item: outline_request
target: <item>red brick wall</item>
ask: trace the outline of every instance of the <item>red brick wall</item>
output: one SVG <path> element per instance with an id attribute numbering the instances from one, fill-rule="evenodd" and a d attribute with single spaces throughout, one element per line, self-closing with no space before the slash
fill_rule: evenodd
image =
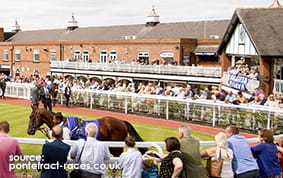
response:
<path id="1" fill-rule="evenodd" d="M 272 73 L 274 66 L 274 62 L 272 58 L 261 58 L 260 61 L 259 78 L 261 81 L 261 87 L 263 90 L 266 97 L 271 93 L 272 93 L 273 87 L 273 71 Z"/>
<path id="2" fill-rule="evenodd" d="M 28 76 L 33 74 L 34 70 L 38 70 L 41 74 L 41 76 L 45 76 L 50 70 L 50 50 L 56 50 L 56 59 L 57 61 L 61 60 L 72 59 L 76 50 L 80 50 L 81 54 L 81 58 L 84 50 L 88 50 L 90 59 L 94 62 L 98 62 L 100 59 L 100 51 L 106 51 L 109 59 L 110 51 L 115 50 L 117 53 L 117 60 L 126 60 L 126 63 L 131 63 L 133 59 L 137 59 L 138 52 L 149 52 L 149 63 L 156 59 L 160 59 L 160 54 L 164 52 L 170 52 L 174 53 L 174 58 L 180 65 L 182 62 L 183 56 L 190 56 L 193 61 L 194 56 L 191 51 L 197 44 L 197 39 L 134 39 L 136 40 L 131 40 L 87 41 L 77 41 L 55 42 L 0 42 L 0 65 L 13 65 L 13 74 L 15 74 L 16 69 L 20 69 L 22 75 Z M 6 49 L 10 49 L 13 45 L 14 47 L 12 51 L 13 57 L 9 51 L 9 61 L 7 62 L 3 61 L 3 51 Z M 14 61 L 15 56 L 14 55 L 15 50 L 20 50 L 21 54 L 21 62 Z M 39 50 L 40 59 L 39 63 L 34 62 L 34 50 Z M 202 40 L 201 43 L 207 45 L 217 43 L 217 40 L 209 41 L 211 40 Z M 64 53 L 60 54 L 62 46 L 63 52 Z M 44 48 L 49 49 L 45 52 Z"/>

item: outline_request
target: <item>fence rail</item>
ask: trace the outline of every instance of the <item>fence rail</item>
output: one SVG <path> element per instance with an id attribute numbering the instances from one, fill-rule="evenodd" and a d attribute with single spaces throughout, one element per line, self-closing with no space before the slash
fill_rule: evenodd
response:
<path id="1" fill-rule="evenodd" d="M 253 131 L 259 128 L 272 128 L 281 130 L 283 122 L 283 110 L 279 108 L 245 104 L 237 105 L 227 104 L 223 102 L 216 102 L 209 100 L 194 100 L 168 96 L 152 95 L 142 95 L 134 93 L 118 92 L 85 89 L 83 90 L 72 90 L 71 104 L 75 106 L 114 111 L 118 112 L 122 112 L 126 114 L 140 114 L 148 116 L 180 121 L 198 123 L 213 126 L 223 127 L 229 124 L 236 125 L 241 128 Z M 6 96 L 19 98 L 30 99 L 32 84 L 27 84 L 7 83 Z M 65 98 L 62 90 L 57 96 L 57 102 L 61 104 L 65 104 Z"/>
<path id="2" fill-rule="evenodd" d="M 157 148 L 160 153 L 164 153 L 162 151 L 165 147 L 165 143 L 163 142 L 137 142 L 136 145 L 138 147 L 150 148 L 154 147 Z M 46 143 L 46 141 L 52 141 L 50 140 L 43 139 L 27 138 L 16 138 L 20 144 L 33 144 L 42 145 Z M 21 162 L 16 162 L 16 164 L 26 164 L 25 162 L 29 162 L 28 164 L 37 164 L 41 157 L 40 155 L 24 155 L 24 160 L 20 161 Z M 17 170 L 17 174 L 18 176 L 29 177 L 37 178 L 39 173 L 35 170 L 27 169 L 23 169 L 21 170 Z M 111 169 L 107 169 L 106 174 L 103 178 L 111 178 L 115 177 L 117 178 L 121 178 L 121 174 L 120 170 L 113 171 L 113 169 L 111 172 Z M 119 142 L 101 141 L 105 143 L 110 147 L 124 147 L 124 142 Z M 208 147 L 215 146 L 215 142 L 213 141 L 200 141 L 200 147 Z M 118 157 L 111 157 L 110 160 L 105 161 L 106 166 L 107 165 L 118 165 Z M 260 142 L 258 138 L 250 138 L 246 140 L 251 144 Z M 72 145 L 77 141 L 68 141 L 64 140 L 64 142 L 68 144 Z M 282 133 L 282 135 L 278 135 L 274 136 L 275 140 L 279 140 L 283 135 Z M 73 161 L 69 159 L 68 164 L 72 164 L 74 162 Z M 33 161 L 28 161 L 31 160 Z"/>
<path id="3" fill-rule="evenodd" d="M 68 69 L 85 70 L 115 72 L 123 72 L 136 73 L 159 74 L 184 75 L 185 76 L 197 76 L 212 77 L 216 77 L 220 78 L 221 76 L 221 67 L 215 67 L 185 66 L 155 65 L 151 65 L 129 64 L 125 64 L 103 63 L 93 63 L 79 62 L 57 61 L 52 61 L 51 64 L 51 68 Z"/>

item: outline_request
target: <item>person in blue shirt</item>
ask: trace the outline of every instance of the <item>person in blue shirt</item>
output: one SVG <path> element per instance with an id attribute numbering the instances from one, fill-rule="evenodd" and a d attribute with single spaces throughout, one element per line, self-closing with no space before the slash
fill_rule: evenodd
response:
<path id="1" fill-rule="evenodd" d="M 144 170 L 142 172 L 142 178 L 159 178 L 158 173 L 158 164 L 156 159 L 151 156 L 150 156 L 146 154 L 142 157 L 146 158 L 143 160 L 143 168 Z"/>
<path id="2" fill-rule="evenodd" d="M 230 150 L 231 148 L 233 152 L 232 169 L 233 167 L 234 177 L 237 178 L 258 178 L 259 174 L 259 170 L 257 163 L 252 154 L 251 149 L 247 140 L 244 136 L 239 135 L 239 130 L 237 127 L 233 126 L 228 126 L 226 129 L 226 135 L 228 139 L 228 143 Z"/>
<path id="3" fill-rule="evenodd" d="M 235 93 L 234 95 L 232 91 L 228 91 L 228 92 L 225 98 L 225 103 L 234 103 L 232 102 L 236 101 L 236 97 Z"/>
<path id="4" fill-rule="evenodd" d="M 281 171 L 282 173 L 281 167 L 278 160 L 277 153 L 278 152 L 277 147 L 274 143 L 273 132 L 267 129 L 263 129 L 262 131 L 259 131 L 259 138 L 261 142 L 260 144 L 251 148 L 252 152 L 257 160 L 257 161 L 259 168 L 260 177 L 264 178 L 267 177 L 277 178 L 281 178 Z"/>

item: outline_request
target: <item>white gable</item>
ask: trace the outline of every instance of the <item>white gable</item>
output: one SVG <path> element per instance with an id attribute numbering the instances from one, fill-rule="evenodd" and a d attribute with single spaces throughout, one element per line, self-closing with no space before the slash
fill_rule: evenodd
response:
<path id="1" fill-rule="evenodd" d="M 257 54 L 256 50 L 244 27 L 241 23 L 238 23 L 236 28 L 228 44 L 225 52 L 227 53 L 225 54 L 240 55 L 252 55 L 250 56 L 257 55 Z"/>

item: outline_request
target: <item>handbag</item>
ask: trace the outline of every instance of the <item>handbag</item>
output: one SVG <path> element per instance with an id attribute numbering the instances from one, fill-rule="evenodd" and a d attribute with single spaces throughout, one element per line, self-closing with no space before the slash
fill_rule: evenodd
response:
<path id="1" fill-rule="evenodd" d="M 214 177 L 219 178 L 221 177 L 221 173 L 223 164 L 223 159 L 221 159 L 221 147 L 219 150 L 219 156 L 218 158 L 220 159 L 216 159 L 214 160 L 210 158 L 211 159 L 207 160 L 206 169 L 210 177 Z"/>
<path id="2" fill-rule="evenodd" d="M 75 169 L 71 171 L 69 175 L 71 178 L 81 178 L 81 175 L 82 173 L 80 169 Z M 84 149 L 85 143 L 84 144 L 79 156 L 78 162 L 80 162 L 80 160 L 82 153 Z"/>

